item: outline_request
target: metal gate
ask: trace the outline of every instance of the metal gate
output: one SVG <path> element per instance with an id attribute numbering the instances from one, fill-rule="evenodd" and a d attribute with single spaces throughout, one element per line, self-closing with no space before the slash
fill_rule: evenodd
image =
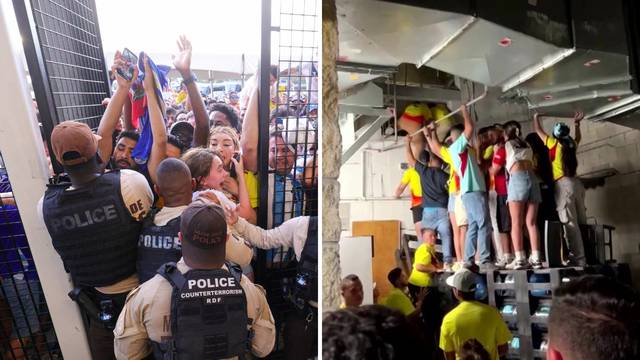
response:
<path id="1" fill-rule="evenodd" d="M 8 196 L 13 193 L 8 176 L 0 155 L 0 193 L 4 194 L 3 203 L 0 207 L 0 359 L 62 359 L 53 326 L 43 294 L 40 282 L 27 240 L 20 215 L 13 199 Z"/>
<path id="2" fill-rule="evenodd" d="M 263 0 L 263 7 L 260 103 L 260 160 L 259 179 L 261 186 L 259 217 L 259 225 L 268 228 L 276 227 L 291 218 L 304 215 L 317 216 L 318 206 L 317 158 L 318 152 L 318 77 L 320 33 L 320 0 Z M 282 297 L 282 280 L 295 276 L 296 264 L 293 249 L 281 248 L 267 251 L 259 251 L 255 279 L 267 289 L 268 301 L 274 315 L 278 332 L 276 348 L 270 358 L 281 358 L 284 342 L 282 335 L 287 313 L 294 310 Z"/>
<path id="3" fill-rule="evenodd" d="M 104 111 L 101 100 L 110 96 L 107 70 L 105 65 L 94 0 L 13 0 L 12 4 L 21 38 L 34 98 L 39 112 L 38 121 L 47 145 L 53 127 L 62 121 L 71 120 L 87 123 L 91 127 L 97 126 Z M 19 211 L 15 205 L 4 203 L 0 207 L 0 359 L 62 359 L 62 354 L 48 308 Z M 0 192 L 10 193 L 12 189 L 6 169 L 3 164 L 0 168 Z M 53 158 L 53 169 L 57 174 L 63 170 Z M 30 205 L 21 211 L 23 215 L 34 212 Z M 61 277 L 57 286 L 64 289 L 63 283 L 66 279 Z M 79 338 L 66 341 L 85 341 Z M 54 301 L 67 301 L 58 297 Z M 23 124 L 28 128 L 32 124 Z"/>
<path id="4" fill-rule="evenodd" d="M 36 102 L 39 110 L 41 122 L 48 145 L 52 129 L 60 122 L 71 120 L 87 123 L 91 128 L 97 127 L 104 111 L 102 100 L 110 95 L 108 74 L 104 58 L 96 9 L 94 0 L 13 0 L 14 6 Z M 61 173 L 63 168 L 53 159 L 54 172 Z"/>

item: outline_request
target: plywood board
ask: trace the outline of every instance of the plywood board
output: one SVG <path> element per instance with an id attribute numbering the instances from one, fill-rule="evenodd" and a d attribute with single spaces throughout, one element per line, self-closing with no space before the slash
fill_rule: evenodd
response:
<path id="1" fill-rule="evenodd" d="M 400 240 L 400 236 L 401 222 L 397 220 L 383 220 L 381 221 L 354 221 L 352 224 L 352 236 L 372 236 L 373 240 L 373 257 L 372 264 L 373 282 L 375 282 L 381 298 L 387 295 L 392 287 L 387 278 L 388 272 L 399 265 L 396 262 L 395 252 L 399 248 Z"/>

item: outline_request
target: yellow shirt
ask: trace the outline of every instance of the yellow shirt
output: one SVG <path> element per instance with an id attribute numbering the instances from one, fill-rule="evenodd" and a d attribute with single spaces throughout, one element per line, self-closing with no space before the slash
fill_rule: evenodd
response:
<path id="1" fill-rule="evenodd" d="M 420 180 L 420 176 L 414 167 L 409 167 L 403 174 L 401 181 L 403 185 L 409 184 L 410 189 L 412 198 L 412 202 L 411 206 L 413 207 L 422 205 L 422 192 Z"/>
<path id="2" fill-rule="evenodd" d="M 245 182 L 249 196 L 250 202 L 252 208 L 258 208 L 259 204 L 258 180 L 255 174 L 249 171 L 244 171 L 245 178 Z"/>
<path id="3" fill-rule="evenodd" d="M 449 177 L 448 184 L 449 182 L 448 190 L 449 194 L 457 194 L 459 190 L 459 186 L 456 182 L 456 176 L 452 159 L 450 154 L 448 148 L 443 146 L 441 149 L 441 157 L 444 162 L 449 165 Z"/>
<path id="4" fill-rule="evenodd" d="M 551 136 L 546 137 L 545 144 L 549 150 L 549 154 L 552 166 L 552 170 L 553 176 L 554 181 L 558 180 L 564 176 L 563 168 L 562 163 L 562 146 L 557 139 Z"/>
<path id="5" fill-rule="evenodd" d="M 483 156 L 483 160 L 487 161 L 488 160 L 492 160 L 494 155 L 494 145 L 489 145 L 484 151 Z M 494 176 L 489 176 L 489 189 L 491 190 L 495 190 L 495 181 Z"/>
<path id="6" fill-rule="evenodd" d="M 384 305 L 388 307 L 399 311 L 405 315 L 409 315 L 415 311 L 415 307 L 409 298 L 402 290 L 397 288 L 393 288 L 387 296 L 381 301 L 381 305 Z"/>
<path id="7" fill-rule="evenodd" d="M 435 250 L 433 245 L 422 243 L 417 249 L 414 255 L 413 267 L 410 275 L 408 281 L 410 284 L 421 287 L 426 287 L 430 285 L 431 281 L 431 277 L 429 273 L 418 271 L 416 267 L 417 264 L 421 264 L 427 266 L 432 264 L 432 254 Z"/>
<path id="8" fill-rule="evenodd" d="M 465 341 L 474 338 L 480 342 L 490 355 L 492 360 L 499 360 L 497 346 L 506 344 L 511 340 L 512 336 L 506 324 L 499 313 L 496 309 L 485 304 L 475 301 L 462 301 L 458 306 L 451 311 L 444 317 L 441 328 L 441 333 L 439 347 L 445 352 L 449 352 L 456 351 L 456 358 L 460 359 L 457 353 Z"/>

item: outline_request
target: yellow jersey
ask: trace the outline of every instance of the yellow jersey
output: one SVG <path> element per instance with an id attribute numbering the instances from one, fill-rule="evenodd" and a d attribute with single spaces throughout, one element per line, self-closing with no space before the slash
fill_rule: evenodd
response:
<path id="1" fill-rule="evenodd" d="M 549 150 L 550 159 L 552 166 L 553 180 L 556 181 L 563 177 L 564 173 L 562 163 L 562 155 L 563 147 L 561 143 L 555 138 L 551 136 L 546 137 L 545 144 Z"/>
<path id="2" fill-rule="evenodd" d="M 415 311 L 415 308 L 409 297 L 402 290 L 397 288 L 393 288 L 386 297 L 382 300 L 380 304 L 399 311 L 405 315 L 409 315 Z"/>
<path id="3" fill-rule="evenodd" d="M 419 264 L 427 266 L 432 264 L 432 255 L 435 251 L 435 247 L 433 245 L 422 243 L 416 250 L 414 257 L 413 267 L 410 275 L 408 281 L 410 284 L 421 287 L 428 287 L 431 283 L 431 274 L 417 270 L 416 265 Z"/>
<path id="4" fill-rule="evenodd" d="M 444 317 L 441 327 L 441 332 L 439 346 L 444 352 L 456 352 L 456 359 L 460 359 L 458 351 L 465 341 L 474 338 L 480 342 L 490 355 L 492 360 L 499 360 L 498 350 L 498 346 L 506 344 L 511 340 L 512 336 L 511 332 L 498 311 L 494 308 L 488 305 L 475 301 L 462 301 Z"/>
<path id="5" fill-rule="evenodd" d="M 412 199 L 411 207 L 420 206 L 422 205 L 422 192 L 420 180 L 420 176 L 414 167 L 409 167 L 403 174 L 401 181 L 402 185 L 409 185 L 410 190 Z"/>

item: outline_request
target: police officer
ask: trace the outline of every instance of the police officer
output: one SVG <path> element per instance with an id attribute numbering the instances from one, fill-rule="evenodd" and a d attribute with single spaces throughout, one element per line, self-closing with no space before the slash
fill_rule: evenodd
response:
<path id="1" fill-rule="evenodd" d="M 284 336 L 286 342 L 285 349 L 285 359 L 308 359 L 317 356 L 317 304 L 318 300 L 317 267 L 318 254 L 317 245 L 317 217 L 301 216 L 285 221 L 282 225 L 270 230 L 265 230 L 251 224 L 244 219 L 238 216 L 237 208 L 226 208 L 227 222 L 247 241 L 254 246 L 263 249 L 274 249 L 282 246 L 293 247 L 298 263 L 296 278 L 287 284 L 285 291 L 285 295 L 296 310 L 287 317 Z"/>
<path id="2" fill-rule="evenodd" d="M 249 351 L 260 358 L 270 354 L 275 342 L 275 329 L 274 320 L 262 289 L 250 282 L 241 272 L 237 265 L 225 262 L 225 245 L 229 237 L 223 209 L 218 205 L 203 199 L 197 199 L 186 208 L 181 215 L 179 236 L 182 243 L 182 259 L 177 263 L 167 263 L 158 270 L 158 274 L 130 293 L 115 329 L 115 352 L 118 359 L 141 359 L 153 354 L 156 359 L 171 358 L 200 359 L 242 358 Z"/>
<path id="3" fill-rule="evenodd" d="M 192 179 L 189 168 L 183 161 L 173 158 L 167 158 L 159 164 L 156 173 L 157 182 L 154 186 L 157 193 L 163 197 L 165 206 L 160 210 L 153 209 L 144 221 L 138 244 L 138 256 L 137 263 L 138 275 L 141 283 L 146 281 L 153 277 L 161 265 L 167 262 L 177 262 L 181 257 L 181 246 L 178 234 L 180 230 L 180 216 L 191 202 L 192 198 L 192 190 L 195 186 L 195 179 Z M 235 237 L 230 237 L 226 244 L 226 259 L 241 266 L 247 266 L 251 261 L 253 254 L 252 249 L 245 244 L 243 240 Z M 219 202 L 217 196 L 225 196 L 221 194 L 214 195 L 210 194 L 204 194 L 208 199 Z"/>
<path id="4" fill-rule="evenodd" d="M 93 134 L 86 124 L 70 121 L 65 121 L 56 126 L 51 135 L 51 143 L 55 157 L 62 165 L 71 182 L 49 186 L 39 204 L 39 211 L 51 236 L 53 246 L 59 254 L 76 287 L 73 293 L 88 319 L 88 336 L 93 359 L 114 359 L 112 329 L 125 300 L 127 293 L 138 285 L 138 278 L 136 274 L 136 246 L 141 227 L 141 221 L 150 208 L 153 197 L 151 190 L 144 176 L 131 170 L 124 170 L 101 173 L 101 161 L 97 155 L 99 136 Z"/>

